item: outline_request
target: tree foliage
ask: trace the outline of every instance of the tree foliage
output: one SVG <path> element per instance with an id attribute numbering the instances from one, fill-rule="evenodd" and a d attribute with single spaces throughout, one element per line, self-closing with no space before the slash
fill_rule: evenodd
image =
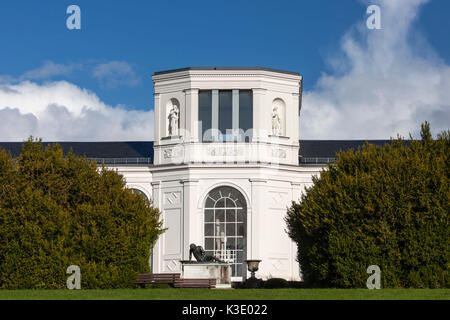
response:
<path id="1" fill-rule="evenodd" d="M 336 161 L 321 172 L 320 177 L 314 177 L 312 186 L 306 189 L 299 203 L 293 202 L 287 213 L 286 219 L 289 236 L 298 244 L 298 257 L 305 282 L 308 286 L 365 287 L 368 276 L 365 271 L 369 265 L 378 265 L 381 269 L 382 287 L 440 288 L 449 286 L 449 209 L 450 199 L 449 182 L 450 160 L 450 131 L 443 132 L 433 141 L 428 123 L 424 123 L 422 128 L 420 141 L 405 141 L 399 137 L 382 147 L 366 143 L 361 149 L 338 153 Z"/>
<path id="2" fill-rule="evenodd" d="M 103 167 L 98 169 L 96 164 L 83 157 L 76 156 L 71 152 L 64 155 L 61 147 L 55 144 L 44 147 L 42 142 L 30 138 L 23 146 L 22 153 L 14 160 L 4 150 L 0 150 L 0 288 L 65 288 L 67 276 L 66 270 L 69 265 L 80 265 L 82 288 L 113 288 L 130 286 L 138 273 L 149 272 L 150 248 L 162 232 L 159 211 L 142 195 L 136 194 L 125 187 L 124 179 L 117 172 Z"/>

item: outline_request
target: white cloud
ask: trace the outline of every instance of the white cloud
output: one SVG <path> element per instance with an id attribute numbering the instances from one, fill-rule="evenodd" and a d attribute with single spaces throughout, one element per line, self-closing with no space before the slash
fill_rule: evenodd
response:
<path id="1" fill-rule="evenodd" d="M 32 114 L 21 114 L 18 109 L 5 108 L 0 110 L 0 141 L 21 141 L 26 139 L 32 132 L 36 132 L 37 127 L 38 123 L 38 119 Z M 19 137 L 20 133 L 22 135 Z"/>
<path id="2" fill-rule="evenodd" d="M 67 75 L 71 73 L 75 68 L 79 68 L 81 65 L 68 64 L 70 65 L 58 64 L 51 61 L 45 61 L 41 67 L 26 72 L 20 76 L 19 81 L 28 80 L 37 80 L 48 79 L 55 76 Z"/>
<path id="3" fill-rule="evenodd" d="M 6 84 L 11 83 L 16 81 L 17 80 L 13 77 L 8 75 L 0 75 L 0 86 L 4 84 Z"/>
<path id="4" fill-rule="evenodd" d="M 17 83 L 28 80 L 47 80 L 53 77 L 58 76 L 65 76 L 71 74 L 75 69 L 79 69 L 83 66 L 80 64 L 58 64 L 51 61 L 44 61 L 41 67 L 31 70 L 25 72 L 18 77 L 14 77 L 9 75 L 0 75 L 0 85 Z"/>
<path id="5" fill-rule="evenodd" d="M 112 61 L 107 63 L 99 64 L 95 66 L 92 74 L 94 78 L 98 79 L 101 85 L 109 88 L 113 88 L 121 86 L 135 86 L 141 83 L 141 79 L 135 73 L 131 65 L 126 62 L 120 61 Z"/>
<path id="6" fill-rule="evenodd" d="M 38 84 L 28 81 L 19 83 L 0 86 L 0 141 L 23 141 L 30 135 L 42 138 L 46 141 L 100 141 L 153 140 L 153 127 L 154 117 L 153 110 L 145 111 L 130 111 L 119 106 L 113 107 L 102 102 L 95 93 L 64 81 L 51 82 L 43 84 Z"/>
<path id="7" fill-rule="evenodd" d="M 323 74 L 317 82 L 313 90 L 304 92 L 303 103 L 300 120 L 300 138 L 305 139 L 384 139 L 394 137 L 399 133 L 406 137 L 411 133 L 416 137 L 422 121 L 429 120 L 434 133 L 450 128 L 450 69 L 429 46 L 426 41 L 413 27 L 413 23 L 419 12 L 421 6 L 429 0 L 378 0 L 369 4 L 380 4 L 382 30 L 367 30 L 364 18 L 342 38 L 340 54 L 328 61 L 333 67 L 333 74 Z"/>

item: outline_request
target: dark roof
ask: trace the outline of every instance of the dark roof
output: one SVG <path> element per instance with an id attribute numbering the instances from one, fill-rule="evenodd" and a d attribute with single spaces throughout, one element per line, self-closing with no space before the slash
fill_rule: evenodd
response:
<path id="1" fill-rule="evenodd" d="M 0 150 L 3 149 L 4 149 L 14 157 L 17 157 L 21 152 L 22 146 L 22 142 L 0 142 Z"/>
<path id="2" fill-rule="evenodd" d="M 154 75 L 158 75 L 171 73 L 190 70 L 259 70 L 275 72 L 288 74 L 300 76 L 301 75 L 297 72 L 275 69 L 271 68 L 259 67 L 184 67 L 186 68 L 182 68 L 167 70 L 155 72 Z"/>
<path id="3" fill-rule="evenodd" d="M 341 150 L 344 151 L 348 150 L 352 148 L 357 150 L 358 146 L 361 146 L 367 141 L 372 144 L 381 146 L 387 143 L 390 143 L 390 140 L 300 140 L 300 148 L 299 155 L 302 157 L 319 157 L 323 158 L 330 157 L 334 157 L 337 152 Z"/>
<path id="4" fill-rule="evenodd" d="M 146 142 L 59 142 L 65 152 L 68 152 L 71 148 L 76 155 L 83 155 L 91 159 L 96 159 L 98 163 L 103 162 L 107 164 L 152 164 L 154 159 L 153 142 L 150 141 Z M 352 148 L 356 150 L 358 146 L 362 146 L 367 140 L 300 140 L 299 163 L 304 164 L 321 164 L 333 162 L 337 152 L 341 150 L 345 151 Z M 0 142 L 0 148 L 4 148 L 11 153 L 13 157 L 17 157 L 21 151 L 22 142 Z M 381 146 L 391 141 L 389 140 L 368 140 L 369 143 Z M 44 142 L 45 146 L 52 142 Z"/>
<path id="5" fill-rule="evenodd" d="M 63 148 L 64 152 L 68 152 L 72 148 L 73 152 L 78 155 L 82 155 L 88 158 L 149 158 L 153 159 L 153 141 L 147 142 L 58 142 Z M 0 142 L 0 148 L 3 148 L 7 150 L 15 157 L 19 155 L 21 151 L 22 142 Z M 44 142 L 44 145 L 46 145 L 53 142 Z"/>

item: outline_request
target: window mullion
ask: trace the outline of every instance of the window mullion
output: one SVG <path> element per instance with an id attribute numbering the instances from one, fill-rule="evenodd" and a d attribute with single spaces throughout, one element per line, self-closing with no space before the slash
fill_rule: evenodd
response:
<path id="1" fill-rule="evenodd" d="M 216 90 L 212 90 L 212 111 L 211 115 L 212 117 L 211 122 L 212 126 L 212 133 L 213 141 L 218 141 L 219 135 L 218 137 L 219 127 L 219 90 L 215 89 Z"/>
<path id="2" fill-rule="evenodd" d="M 232 92 L 232 123 L 233 135 L 232 140 L 234 141 L 238 141 L 239 135 L 239 90 L 237 89 L 233 89 Z"/>

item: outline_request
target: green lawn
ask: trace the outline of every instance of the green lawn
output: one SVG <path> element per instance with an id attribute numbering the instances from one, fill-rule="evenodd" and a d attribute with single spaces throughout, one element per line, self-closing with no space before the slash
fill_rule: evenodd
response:
<path id="1" fill-rule="evenodd" d="M 205 300 L 226 300 L 230 299 L 241 300 L 326 300 L 332 299 L 341 300 L 358 300 L 362 299 L 369 300 L 377 300 L 381 299 L 390 300 L 415 299 L 426 300 L 450 300 L 450 289 L 383 289 L 379 290 L 357 289 L 250 289 L 222 290 L 196 289 L 150 288 L 148 289 L 126 289 L 104 290 L 0 290 L 0 300 L 10 299 L 19 300 L 29 299 L 38 300 L 111 300 L 139 300 L 143 299 L 158 300 L 190 300 L 194 299 Z"/>

